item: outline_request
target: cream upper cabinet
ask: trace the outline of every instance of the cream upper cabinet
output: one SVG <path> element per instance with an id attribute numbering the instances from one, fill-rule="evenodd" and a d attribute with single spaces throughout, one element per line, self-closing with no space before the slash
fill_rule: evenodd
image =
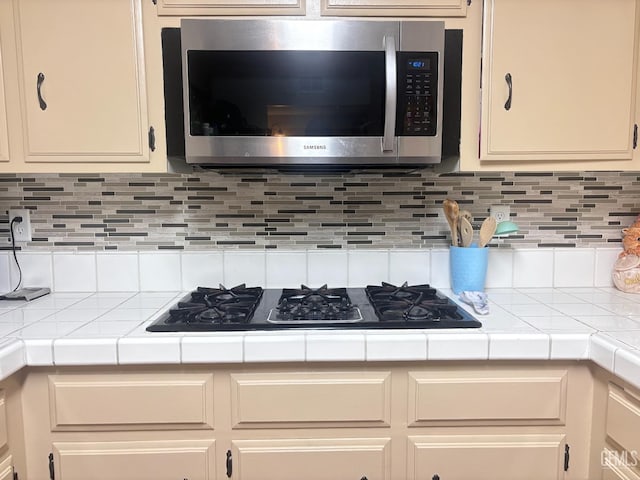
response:
<path id="1" fill-rule="evenodd" d="M 502 170 L 533 169 L 593 169 L 633 168 L 634 128 L 636 120 L 636 84 L 638 25 L 638 6 L 636 0 L 618 0 L 606 2 L 594 0 L 489 0 L 485 2 L 482 89 L 482 122 L 479 166 Z"/>
<path id="2" fill-rule="evenodd" d="M 305 0 L 158 0 L 158 15 L 165 15 L 273 15 L 305 15 Z"/>
<path id="3" fill-rule="evenodd" d="M 12 17 L 12 6 L 10 0 L 0 0 L 0 162 L 9 162 L 9 143 L 8 116 L 7 95 L 5 78 L 6 65 L 11 54 L 11 50 L 8 44 L 13 32 Z"/>
<path id="4" fill-rule="evenodd" d="M 465 16 L 467 7 L 467 0 L 321 0 L 321 10 L 323 15 L 367 16 Z"/>
<path id="5" fill-rule="evenodd" d="M 17 78 L 19 82 L 23 131 L 21 153 L 11 159 L 10 171 L 166 171 L 166 162 L 151 161 L 156 127 L 152 135 L 148 103 L 145 48 L 142 29 L 143 2 L 139 0 L 17 0 L 14 15 L 18 60 Z"/>

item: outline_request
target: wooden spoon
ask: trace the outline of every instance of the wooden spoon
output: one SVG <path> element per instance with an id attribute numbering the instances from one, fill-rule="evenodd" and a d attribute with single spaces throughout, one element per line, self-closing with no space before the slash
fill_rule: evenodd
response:
<path id="1" fill-rule="evenodd" d="M 469 220 L 465 217 L 460 217 L 459 222 L 460 227 L 461 245 L 463 247 L 468 247 L 471 245 L 473 237 L 473 228 Z"/>
<path id="2" fill-rule="evenodd" d="M 458 244 L 458 235 L 457 228 L 458 222 L 459 208 L 458 203 L 448 198 L 443 201 L 443 209 L 450 228 L 452 240 L 452 245 L 457 246 Z"/>
<path id="3" fill-rule="evenodd" d="M 488 216 L 482 223 L 480 230 L 479 236 L 480 238 L 479 243 L 479 247 L 483 247 L 489 243 L 495 232 L 497 226 L 497 222 L 494 216 Z"/>

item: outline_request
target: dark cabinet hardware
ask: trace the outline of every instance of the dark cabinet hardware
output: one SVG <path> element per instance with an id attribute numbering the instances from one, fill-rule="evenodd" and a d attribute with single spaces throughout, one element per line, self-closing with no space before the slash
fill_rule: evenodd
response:
<path id="1" fill-rule="evenodd" d="M 638 144 L 638 125 L 636 124 L 634 125 L 633 136 L 633 149 L 636 149 Z"/>
<path id="2" fill-rule="evenodd" d="M 50 480 L 55 480 L 54 463 L 54 458 L 53 453 L 50 453 L 48 457 L 49 463 L 49 470 Z"/>
<path id="3" fill-rule="evenodd" d="M 432 480 L 440 480 L 440 478 L 438 474 L 435 474 L 432 478 Z"/>
<path id="4" fill-rule="evenodd" d="M 510 73 L 505 74 L 505 80 L 507 84 L 509 90 L 508 94 L 508 98 L 504 106 L 505 110 L 510 110 L 512 101 L 513 86 L 512 83 L 512 77 Z"/>
<path id="5" fill-rule="evenodd" d="M 568 444 L 565 444 L 564 466 L 564 471 L 568 471 L 569 467 L 569 462 L 570 456 L 569 452 L 570 448 Z"/>
<path id="6" fill-rule="evenodd" d="M 229 449 L 226 453 L 226 474 L 228 478 L 231 478 L 232 474 L 232 453 Z"/>
<path id="7" fill-rule="evenodd" d="M 368 480 L 366 476 L 363 476 L 363 478 L 362 476 L 360 480 Z"/>
<path id="8" fill-rule="evenodd" d="M 152 152 L 155 151 L 155 131 L 153 126 L 151 126 L 149 130 L 148 137 L 149 147 Z"/>
<path id="9" fill-rule="evenodd" d="M 39 104 L 41 110 L 46 110 L 47 106 L 47 104 L 42 97 L 41 88 L 45 78 L 44 74 L 41 71 L 38 75 L 37 80 L 37 93 Z"/>
<path id="10" fill-rule="evenodd" d="M 18 473 L 14 471 L 13 474 L 13 480 L 19 480 L 18 475 Z"/>

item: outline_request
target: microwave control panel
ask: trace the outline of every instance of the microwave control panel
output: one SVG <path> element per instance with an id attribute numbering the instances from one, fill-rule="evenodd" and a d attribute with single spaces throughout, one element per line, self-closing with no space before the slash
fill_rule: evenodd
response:
<path id="1" fill-rule="evenodd" d="M 435 136 L 437 128 L 438 52 L 397 52 L 398 95 L 396 131 L 397 136 Z"/>

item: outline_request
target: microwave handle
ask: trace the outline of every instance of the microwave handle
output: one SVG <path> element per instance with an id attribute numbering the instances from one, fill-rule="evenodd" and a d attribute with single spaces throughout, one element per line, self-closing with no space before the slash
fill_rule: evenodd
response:
<path id="1" fill-rule="evenodd" d="M 397 76 L 396 53 L 396 41 L 394 36 L 384 36 L 385 62 L 385 78 L 386 82 L 385 105 L 384 132 L 382 142 L 382 151 L 393 151 L 394 147 L 397 99 Z"/>

